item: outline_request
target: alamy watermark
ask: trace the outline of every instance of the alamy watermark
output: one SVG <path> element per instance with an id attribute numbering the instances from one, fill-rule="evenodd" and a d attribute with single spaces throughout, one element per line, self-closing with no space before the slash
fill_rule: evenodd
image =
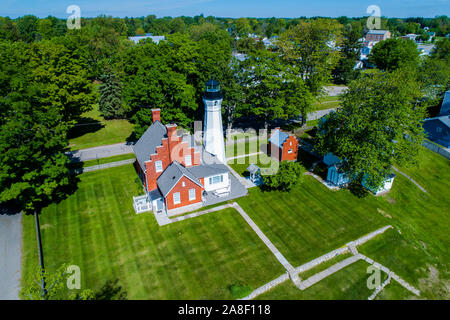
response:
<path id="1" fill-rule="evenodd" d="M 71 265 L 66 268 L 67 277 L 66 284 L 68 289 L 81 289 L 81 271 L 79 266 L 77 265 Z"/>
<path id="2" fill-rule="evenodd" d="M 368 274 L 372 274 L 368 277 L 367 282 L 367 288 L 371 290 L 378 288 L 381 284 L 381 270 L 378 268 L 372 265 L 370 265 L 369 267 L 368 265 L 367 272 Z"/>
<path id="3" fill-rule="evenodd" d="M 68 18 L 66 22 L 67 28 L 71 30 L 74 29 L 80 29 L 81 27 L 81 10 L 79 6 L 77 5 L 69 5 L 66 10 L 66 13 L 71 14 Z"/>
<path id="4" fill-rule="evenodd" d="M 377 29 L 381 29 L 381 10 L 379 6 L 375 5 L 371 5 L 367 7 L 366 13 L 370 14 L 370 16 L 368 17 L 366 25 L 369 30 Z"/>

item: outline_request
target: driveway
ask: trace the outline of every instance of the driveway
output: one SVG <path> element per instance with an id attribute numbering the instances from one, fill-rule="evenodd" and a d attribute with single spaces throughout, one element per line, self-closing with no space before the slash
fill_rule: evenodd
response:
<path id="1" fill-rule="evenodd" d="M 123 142 L 125 143 L 121 143 L 85 149 L 72 151 L 66 153 L 73 162 L 83 161 L 94 160 L 98 158 L 103 158 L 108 157 L 125 154 L 133 153 L 132 144 L 127 142 Z"/>
<path id="2" fill-rule="evenodd" d="M 5 214 L 0 214 L 0 294 L 0 300 L 15 300 L 19 299 L 20 282 L 21 274 L 22 237 L 22 214 L 9 215 Z"/>

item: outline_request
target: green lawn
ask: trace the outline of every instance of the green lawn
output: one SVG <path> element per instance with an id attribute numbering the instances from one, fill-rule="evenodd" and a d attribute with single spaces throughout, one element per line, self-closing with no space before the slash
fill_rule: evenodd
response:
<path id="1" fill-rule="evenodd" d="M 68 136 L 69 140 L 69 148 L 72 150 L 84 149 L 98 146 L 118 143 L 123 142 L 130 136 L 133 130 L 133 125 L 127 120 L 122 119 L 112 120 L 106 120 L 99 114 L 98 105 L 94 105 L 93 110 L 82 115 L 81 121 L 70 131 Z"/>
<path id="2" fill-rule="evenodd" d="M 397 175 L 392 190 L 384 196 L 376 197 L 369 195 L 364 198 L 358 198 L 346 190 L 332 192 L 311 177 L 307 177 L 302 185 L 289 193 L 277 192 L 263 192 L 255 188 L 249 190 L 250 196 L 237 200 L 255 222 L 292 264 L 297 266 L 323 254 L 384 225 L 393 225 L 395 229 L 373 239 L 363 246 L 360 251 L 389 268 L 421 291 L 421 298 L 438 299 L 449 298 L 448 290 L 450 258 L 448 247 L 450 242 L 449 229 L 450 223 L 448 206 L 450 205 L 448 195 L 450 176 L 448 160 L 423 148 L 419 165 L 414 168 L 400 168 L 428 190 L 425 194 L 402 175 Z"/>
<path id="3" fill-rule="evenodd" d="M 278 164 L 275 159 L 274 159 L 267 155 L 263 153 L 261 154 L 255 155 L 248 157 L 229 160 L 228 163 L 236 172 L 242 176 L 246 176 L 249 174 L 247 170 L 247 169 L 251 162 L 255 164 L 261 168 L 268 168 L 270 167 L 272 163 Z"/>
<path id="4" fill-rule="evenodd" d="M 47 270 L 53 271 L 63 263 L 79 265 L 82 273 L 82 287 L 97 290 L 108 280 L 118 279 L 131 299 L 233 299 L 229 287 L 233 285 L 246 285 L 254 289 L 282 274 L 284 269 L 235 209 L 228 209 L 162 227 L 158 226 L 152 213 L 135 214 L 132 205 L 132 196 L 143 193 L 132 165 L 81 174 L 78 190 L 61 203 L 52 205 L 44 210 L 41 216 L 42 239 Z M 27 215 L 24 219 L 23 258 L 22 284 L 29 283 L 38 261 L 33 217 Z"/>
<path id="5" fill-rule="evenodd" d="M 339 96 L 327 96 L 316 100 L 313 104 L 314 110 L 322 110 L 339 107 L 341 103 L 339 99 Z"/>
<path id="6" fill-rule="evenodd" d="M 259 138 L 261 139 L 253 140 L 249 140 L 231 143 L 225 145 L 225 152 L 227 158 L 231 157 L 259 152 L 260 150 L 260 146 L 264 144 L 267 144 L 267 139 Z"/>
<path id="7" fill-rule="evenodd" d="M 41 217 L 42 234 L 47 267 L 52 271 L 65 262 L 81 266 L 83 287 L 97 289 L 108 280 L 118 279 L 128 293 L 128 298 L 149 299 L 222 299 L 234 298 L 229 287 L 233 285 L 248 286 L 254 289 L 282 274 L 284 269 L 236 211 L 229 209 L 161 227 L 157 226 L 153 216 L 147 213 L 136 215 L 132 208 L 132 196 L 144 193 L 132 165 L 81 174 L 78 190 L 64 201 L 46 208 Z M 401 168 L 429 191 L 425 194 L 403 176 L 397 175 L 392 190 L 385 196 L 358 198 L 347 190 L 332 192 L 309 175 L 305 177 L 303 184 L 288 193 L 275 191 L 264 192 L 257 188 L 249 189 L 249 195 L 236 200 L 294 267 L 309 261 L 383 226 L 390 224 L 395 228 L 363 245 L 360 251 L 389 268 L 421 291 L 421 298 L 448 298 L 449 268 L 449 202 L 448 195 L 450 176 L 448 160 L 425 149 L 418 167 L 410 169 Z M 367 276 L 364 271 L 361 278 L 354 277 L 356 263 L 309 289 L 307 297 L 288 281 L 272 290 L 267 298 L 324 298 L 366 299 L 370 294 L 361 287 Z M 22 283 L 29 283 L 37 261 L 34 226 L 32 217 L 24 217 L 24 246 Z M 386 289 L 385 298 L 405 298 L 410 296 L 391 283 Z M 235 168 L 241 173 L 245 165 Z"/>
<path id="8" fill-rule="evenodd" d="M 369 275 L 367 271 L 368 264 L 364 261 L 360 260 L 326 278 L 303 291 L 299 289 L 289 280 L 275 287 L 269 291 L 257 297 L 256 299 L 293 300 L 366 300 L 374 291 L 367 288 L 367 279 Z M 386 273 L 381 273 L 381 281 L 384 281 L 387 277 Z"/>
<path id="9" fill-rule="evenodd" d="M 366 234 L 390 223 L 386 218 L 379 214 L 376 209 L 386 200 L 379 198 L 372 197 L 361 199 L 357 198 L 347 190 L 332 192 L 312 177 L 306 175 L 302 184 L 289 192 L 276 191 L 266 192 L 262 191 L 258 188 L 249 189 L 249 196 L 236 200 L 266 235 L 289 261 L 295 267 L 307 262 Z"/>

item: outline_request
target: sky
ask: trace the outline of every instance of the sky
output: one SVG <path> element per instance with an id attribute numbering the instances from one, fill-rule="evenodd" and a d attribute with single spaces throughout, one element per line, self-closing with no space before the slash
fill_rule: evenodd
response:
<path id="1" fill-rule="evenodd" d="M 50 15 L 65 19 L 71 15 L 65 11 L 69 5 L 79 5 L 82 17 L 94 17 L 102 14 L 117 17 L 139 17 L 153 14 L 159 17 L 168 16 L 193 16 L 201 14 L 222 17 L 283 17 L 288 18 L 304 16 L 323 16 L 336 17 L 340 16 L 357 17 L 370 15 L 366 12 L 368 5 L 376 5 L 380 7 L 382 17 L 434 17 L 438 15 L 445 15 L 450 16 L 450 0 L 0 0 L 0 16 L 7 16 L 14 18 L 28 14 L 44 17 Z"/>

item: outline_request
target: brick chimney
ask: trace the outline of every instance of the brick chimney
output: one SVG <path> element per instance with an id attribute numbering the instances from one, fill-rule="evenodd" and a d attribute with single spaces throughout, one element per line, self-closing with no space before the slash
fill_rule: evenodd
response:
<path id="1" fill-rule="evenodd" d="M 158 108 L 159 109 L 154 109 L 150 110 L 152 111 L 152 118 L 153 122 L 158 121 L 160 121 L 160 109 Z"/>
<path id="2" fill-rule="evenodd" d="M 166 124 L 168 141 L 169 151 L 169 157 L 171 162 L 177 159 L 178 155 L 171 153 L 176 153 L 175 147 L 179 142 L 178 136 L 177 133 L 177 125 L 175 124 L 168 124 L 167 126 Z"/>

